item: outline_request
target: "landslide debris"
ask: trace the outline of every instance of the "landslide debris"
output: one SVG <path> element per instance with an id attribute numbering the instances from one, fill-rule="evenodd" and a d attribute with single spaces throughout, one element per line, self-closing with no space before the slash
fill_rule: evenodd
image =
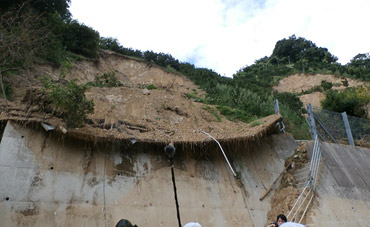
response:
<path id="1" fill-rule="evenodd" d="M 281 179 L 279 187 L 275 190 L 273 195 L 271 199 L 271 210 L 267 213 L 268 221 L 266 225 L 272 222 L 276 221 L 276 217 L 280 214 L 284 214 L 287 215 L 294 205 L 302 189 L 297 188 L 297 180 L 294 174 L 295 171 L 305 166 L 309 161 L 307 154 L 307 144 L 304 142 L 300 142 L 296 147 L 293 155 L 286 159 L 285 163 L 285 167 L 289 166 L 286 171 L 283 175 Z"/>
<path id="2" fill-rule="evenodd" d="M 2 110 L 0 120 L 11 120 L 27 122 L 42 122 L 54 126 L 57 130 L 63 128 L 62 132 L 84 140 L 115 140 L 120 139 L 153 142 L 164 142 L 171 141 L 183 143 L 201 142 L 210 139 L 200 132 L 201 129 L 211 134 L 220 140 L 255 140 L 264 135 L 281 119 L 281 115 L 272 115 L 259 120 L 260 125 L 251 125 L 243 122 L 231 121 L 221 115 L 216 108 L 206 104 L 198 102 L 190 97 L 189 93 L 195 93 L 199 96 L 204 96 L 204 92 L 183 75 L 167 72 L 157 66 L 108 51 L 102 51 L 97 61 L 84 60 L 79 62 L 73 62 L 69 70 L 56 69 L 47 65 L 43 65 L 30 72 L 32 79 L 32 83 L 13 84 L 18 92 L 14 97 L 19 97 Z M 94 102 L 94 113 L 88 115 L 84 126 L 79 128 L 71 128 L 66 131 L 66 125 L 61 119 L 59 113 L 50 105 L 50 101 L 42 90 L 41 85 L 35 78 L 46 75 L 56 81 L 76 80 L 78 84 L 95 84 L 97 77 L 101 78 L 105 75 L 115 76 L 118 87 L 91 86 L 85 93 L 85 97 Z"/>

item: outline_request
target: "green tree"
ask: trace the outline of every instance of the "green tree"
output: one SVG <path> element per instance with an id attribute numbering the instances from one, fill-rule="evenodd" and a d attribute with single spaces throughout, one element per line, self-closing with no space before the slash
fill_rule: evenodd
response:
<path id="1" fill-rule="evenodd" d="M 370 68 L 370 53 L 362 53 L 358 54 L 350 60 L 349 66 L 360 67 L 366 68 Z"/>
<path id="2" fill-rule="evenodd" d="M 79 23 L 74 19 L 66 24 L 66 27 L 64 31 L 63 43 L 68 50 L 74 53 L 79 54 L 91 58 L 96 58 L 98 54 L 99 38 L 99 33 L 87 26 Z"/>
<path id="3" fill-rule="evenodd" d="M 49 14 L 57 13 L 61 18 L 65 19 L 70 17 L 69 7 L 71 0 L 25 0 L 27 1 L 21 0 L 3 0 L 1 1 L 0 2 L 0 12 L 5 13 L 6 11 L 13 10 L 11 11 L 16 10 L 23 7 L 23 5 L 28 5 L 35 10 L 36 10 L 39 15 L 41 14 L 45 16 Z"/>
<path id="4" fill-rule="evenodd" d="M 292 63 L 295 63 L 305 58 L 308 62 L 325 62 L 329 64 L 337 62 L 337 58 L 329 52 L 327 48 L 318 47 L 311 41 L 305 39 L 301 37 L 297 38 L 294 34 L 287 39 L 283 39 L 277 42 L 273 51 L 271 57 L 276 57 L 282 61 L 280 62 L 288 63 L 287 60 Z"/>
<path id="5" fill-rule="evenodd" d="M 131 48 L 126 48 L 122 46 L 116 38 L 110 38 L 112 37 L 104 38 L 106 37 L 101 37 L 99 42 L 99 46 L 100 48 L 110 50 L 121 54 L 138 58 L 143 58 L 143 53 L 139 50 L 135 50 Z"/>

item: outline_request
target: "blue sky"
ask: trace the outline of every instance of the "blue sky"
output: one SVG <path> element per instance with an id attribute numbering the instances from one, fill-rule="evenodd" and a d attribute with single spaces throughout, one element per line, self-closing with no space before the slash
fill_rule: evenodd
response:
<path id="1" fill-rule="evenodd" d="M 71 0 L 70 10 L 74 19 L 91 27 L 99 32 L 101 36 L 117 38 L 122 46 L 144 51 L 151 50 L 170 54 L 181 61 L 192 63 L 198 67 L 205 67 L 213 70 L 224 76 L 231 76 L 237 71 L 247 65 L 251 65 L 256 60 L 265 56 L 270 56 L 277 41 L 295 34 L 298 37 L 303 37 L 314 42 L 318 46 L 328 48 L 331 53 L 338 57 L 339 63 L 346 64 L 358 53 L 370 52 L 370 35 L 369 24 L 370 0 L 364 0 L 221 0 L 89 0 Z"/>

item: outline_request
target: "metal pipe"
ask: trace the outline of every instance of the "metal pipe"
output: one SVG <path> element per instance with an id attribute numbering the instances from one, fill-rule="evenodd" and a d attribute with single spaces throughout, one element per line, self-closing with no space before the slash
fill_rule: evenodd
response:
<path id="1" fill-rule="evenodd" d="M 305 208 L 301 218 L 299 222 L 301 222 L 313 198 L 316 185 L 321 156 L 320 142 L 319 141 L 318 136 L 316 133 L 314 144 L 311 160 L 309 173 L 308 178 L 306 181 L 305 186 L 298 198 L 293 207 L 290 211 L 287 217 L 291 217 L 290 216 L 294 210 L 294 215 L 290 218 L 293 222 L 297 219 L 297 215 L 298 213 L 301 209 L 304 203 L 307 199 L 308 198 L 310 193 L 312 192 L 311 198 L 309 199 L 308 203 Z M 309 184 L 311 186 L 307 194 L 303 195 L 308 187 Z"/>
<path id="2" fill-rule="evenodd" d="M 314 157 L 316 152 L 315 152 L 317 145 L 317 141 L 318 143 L 317 138 L 317 134 L 316 137 L 314 141 L 314 145 L 311 159 L 310 168 L 310 172 L 312 172 L 313 168 L 313 163 Z"/>
<path id="3" fill-rule="evenodd" d="M 287 216 L 289 220 L 289 217 L 292 212 L 295 208 L 298 202 L 301 198 L 304 192 L 308 186 L 308 184 L 306 184 L 306 185 L 297 199 L 295 203 L 290 211 Z"/>
<path id="4" fill-rule="evenodd" d="M 320 146 L 319 141 L 316 136 L 314 149 L 312 159 L 311 158 L 312 169 L 310 178 L 311 182 L 311 187 L 313 187 L 313 183 L 315 175 L 316 175 L 317 169 L 317 162 Z"/>
<path id="5" fill-rule="evenodd" d="M 282 128 L 283 129 L 279 130 L 285 133 L 285 125 L 282 120 L 281 122 L 280 120 L 281 126 L 282 124 Z"/>
<path id="6" fill-rule="evenodd" d="M 200 132 L 210 137 L 211 138 L 217 143 L 221 150 L 223 154 L 225 159 L 226 159 L 227 163 L 229 166 L 229 167 L 231 170 L 235 178 L 236 176 L 236 175 L 226 155 L 222 147 L 218 141 L 216 139 L 206 132 L 202 130 L 200 130 Z"/>
<path id="7" fill-rule="evenodd" d="M 321 151 L 320 146 L 319 144 L 318 159 L 317 164 L 316 171 L 314 179 L 314 185 L 313 190 L 315 190 L 317 181 L 318 174 L 320 165 L 321 155 Z"/>
<path id="8" fill-rule="evenodd" d="M 312 176 L 313 180 L 313 186 L 312 184 L 314 191 L 315 189 L 315 187 L 317 179 L 319 167 L 321 155 L 320 144 L 319 142 L 317 148 L 316 154 L 317 152 L 314 165 L 314 169 L 313 169 L 314 171 Z"/>
<path id="9" fill-rule="evenodd" d="M 306 196 L 310 194 L 309 193 L 312 191 L 311 187 L 307 194 L 305 195 L 303 200 L 300 204 L 295 213 L 293 217 L 294 217 L 294 221 L 296 218 L 298 213 L 301 208 L 301 207 L 304 203 L 308 196 Z"/>
<path id="10" fill-rule="evenodd" d="M 305 209 L 299 222 L 297 223 L 301 223 L 301 222 L 303 219 L 309 206 L 310 205 L 314 195 L 314 193 L 313 191 L 310 199 Z"/>
<path id="11" fill-rule="evenodd" d="M 315 140 L 314 148 L 313 151 L 311 161 L 311 168 L 309 178 L 309 183 L 311 184 L 311 188 L 313 186 L 312 183 L 313 178 L 315 170 L 315 163 L 317 152 L 317 140 Z"/>

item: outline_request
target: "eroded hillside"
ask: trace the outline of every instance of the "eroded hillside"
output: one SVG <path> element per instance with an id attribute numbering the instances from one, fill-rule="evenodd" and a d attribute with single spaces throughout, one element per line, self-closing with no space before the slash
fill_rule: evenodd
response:
<path id="1" fill-rule="evenodd" d="M 33 121 L 46 123 L 55 126 L 56 130 L 66 128 L 64 122 L 49 113 L 42 113 L 42 102 L 36 102 L 40 97 L 37 92 L 29 93 L 25 91 L 31 88 L 40 87 L 40 83 L 35 78 L 46 74 L 53 79 L 76 80 L 82 85 L 94 81 L 95 77 L 107 73 L 113 73 L 122 86 L 112 87 L 92 87 L 84 94 L 94 102 L 94 113 L 89 115 L 84 127 L 77 129 L 68 129 L 68 133 L 74 137 L 106 140 L 125 139 L 132 139 L 156 142 L 164 141 L 187 142 L 199 142 L 205 139 L 204 135 L 200 136 L 200 129 L 210 133 L 219 139 L 240 139 L 248 137 L 252 139 L 256 136 L 261 136 L 267 127 L 274 127 L 275 123 L 280 120 L 280 116 L 274 115 L 253 122 L 252 127 L 246 123 L 231 121 L 221 115 L 214 106 L 208 105 L 194 101 L 188 94 L 192 93 L 203 97 L 203 92 L 189 80 L 181 75 L 168 72 L 157 66 L 110 52 L 104 50 L 97 61 L 90 61 L 86 60 L 72 63 L 71 67 L 67 69 L 56 69 L 46 65 L 39 67 L 33 72 L 29 72 L 31 80 L 26 83 L 18 83 L 14 84 L 17 88 L 16 99 L 2 115 L 3 120 Z M 26 80 L 24 76 L 18 80 Z M 27 98 L 21 99 L 25 93 Z"/>
<path id="2" fill-rule="evenodd" d="M 348 87 L 355 87 L 359 86 L 364 85 L 364 82 L 348 78 L 342 78 L 332 75 L 317 74 L 313 75 L 303 74 L 295 74 L 282 79 L 278 82 L 279 83 L 272 88 L 280 93 L 285 92 L 295 93 L 298 94 L 307 91 L 314 88 L 316 86 L 320 86 L 323 81 L 329 82 L 333 84 L 332 89 L 337 90 L 342 90 L 346 88 L 344 85 L 344 81 L 347 80 L 348 84 Z M 321 107 L 321 100 L 325 99 L 325 94 L 322 92 L 317 91 L 310 93 L 301 95 L 300 98 L 305 107 L 309 102 L 313 106 L 317 107 Z"/>

